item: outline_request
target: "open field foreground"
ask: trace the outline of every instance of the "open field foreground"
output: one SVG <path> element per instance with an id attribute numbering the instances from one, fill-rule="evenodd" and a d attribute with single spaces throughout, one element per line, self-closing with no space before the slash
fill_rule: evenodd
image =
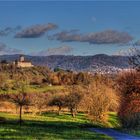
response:
<path id="1" fill-rule="evenodd" d="M 76 118 L 71 117 L 71 115 L 67 113 L 59 115 L 55 113 L 47 113 L 40 116 L 39 115 L 25 114 L 23 116 L 24 121 L 21 127 L 18 122 L 18 114 L 0 113 L 1 122 L 0 123 L 0 139 L 9 139 L 20 140 L 18 139 L 27 140 L 52 140 L 59 139 L 57 140 L 68 139 L 82 139 L 109 140 L 115 139 L 120 140 L 125 140 L 129 139 L 134 140 L 138 140 L 140 135 L 140 131 L 138 130 L 131 130 L 131 131 L 120 129 L 118 120 L 116 114 L 117 113 L 110 113 L 109 112 L 110 116 L 108 123 L 108 124 L 101 125 L 103 124 L 94 124 L 88 120 L 84 114 L 79 113 Z M 138 135 L 136 136 L 133 135 Z"/>
<path id="2" fill-rule="evenodd" d="M 54 113 L 50 113 L 42 115 L 43 116 L 23 115 L 24 122 L 21 128 L 17 122 L 18 118 L 18 115 L 14 114 L 0 113 L 0 116 L 5 118 L 7 119 L 0 123 L 0 139 L 4 139 L 25 140 L 50 140 L 61 139 L 59 140 L 66 139 L 91 139 L 102 140 L 107 139 L 111 140 L 112 138 L 103 134 L 99 134 L 95 132 L 88 131 L 88 129 L 87 128 L 92 126 L 88 120 L 87 120 L 83 114 L 79 114 L 76 118 L 72 118 L 69 114 L 61 115 L 59 116 Z"/>

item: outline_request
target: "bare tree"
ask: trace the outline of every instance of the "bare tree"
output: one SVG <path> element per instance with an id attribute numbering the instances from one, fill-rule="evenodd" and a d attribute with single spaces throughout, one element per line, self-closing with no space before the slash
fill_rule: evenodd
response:
<path id="1" fill-rule="evenodd" d="M 9 94 L 8 98 L 10 102 L 14 103 L 15 105 L 19 107 L 19 122 L 21 126 L 22 120 L 22 110 L 24 106 L 26 106 L 30 105 L 30 97 L 27 93 L 23 92 L 15 94 Z"/>
<path id="2" fill-rule="evenodd" d="M 86 93 L 84 95 L 82 102 L 82 106 L 88 111 L 89 117 L 95 121 L 106 121 L 108 118 L 108 114 L 107 114 L 110 108 L 112 108 L 112 106 L 117 107 L 118 107 L 119 98 L 118 97 L 116 94 L 114 89 L 109 86 L 109 83 L 107 83 L 108 80 L 104 77 L 100 75 L 96 75 L 94 78 L 94 80 L 90 85 L 86 87 L 87 89 Z M 111 85 L 111 80 L 110 83 Z"/>
<path id="3" fill-rule="evenodd" d="M 72 117 L 75 117 L 77 112 L 78 107 L 82 99 L 83 95 L 82 92 L 83 94 L 82 89 L 82 87 L 80 86 L 71 86 L 69 89 L 69 94 L 67 95 L 65 100 L 67 101 L 65 101 L 66 103 L 65 102 L 66 105 L 70 110 Z"/>
<path id="4" fill-rule="evenodd" d="M 58 92 L 56 96 L 55 94 L 50 101 L 49 104 L 49 106 L 57 106 L 58 108 L 58 114 L 59 116 L 62 108 L 63 107 L 67 106 L 66 105 L 66 96 L 63 94 L 58 94 Z"/>
<path id="5" fill-rule="evenodd" d="M 48 106 L 49 99 L 49 95 L 46 93 L 35 93 L 31 95 L 31 101 L 32 105 L 36 108 L 34 109 L 37 109 L 38 112 L 39 110 L 39 115 L 41 115 L 42 111 L 42 109 L 46 108 L 47 104 Z M 35 112 L 36 115 L 36 110 Z"/>
<path id="6" fill-rule="evenodd" d="M 139 71 L 140 69 L 140 50 L 136 48 L 130 48 L 127 54 L 129 57 L 129 63 L 132 67 L 133 68 Z"/>

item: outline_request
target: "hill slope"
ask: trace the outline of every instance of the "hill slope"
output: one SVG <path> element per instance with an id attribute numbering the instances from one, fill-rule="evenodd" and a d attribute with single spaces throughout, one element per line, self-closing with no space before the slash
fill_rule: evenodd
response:
<path id="1" fill-rule="evenodd" d="M 89 56 L 66 56 L 62 55 L 46 56 L 25 56 L 25 58 L 31 61 L 35 65 L 43 66 L 47 66 L 52 69 L 57 68 L 55 67 L 60 67 L 60 68 L 72 70 L 77 71 L 94 71 L 95 69 L 106 68 L 128 68 L 129 64 L 128 63 L 128 57 L 124 56 L 111 56 L 103 54 L 97 54 L 99 55 Z M 19 55 L 1 55 L 0 58 L 0 60 L 14 61 L 14 60 L 19 58 Z"/>

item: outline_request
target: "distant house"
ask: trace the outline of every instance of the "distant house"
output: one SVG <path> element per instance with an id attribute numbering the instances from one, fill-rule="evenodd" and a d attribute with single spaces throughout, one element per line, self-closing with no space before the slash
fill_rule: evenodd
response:
<path id="1" fill-rule="evenodd" d="M 19 58 L 19 60 L 16 60 L 12 63 L 18 67 L 33 67 L 35 65 L 32 65 L 31 61 L 26 61 L 23 55 L 22 54 Z"/>

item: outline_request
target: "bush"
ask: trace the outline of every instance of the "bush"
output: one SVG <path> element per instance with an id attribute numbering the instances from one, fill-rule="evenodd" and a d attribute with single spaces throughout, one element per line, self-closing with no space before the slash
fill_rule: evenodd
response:
<path id="1" fill-rule="evenodd" d="M 123 127 L 128 128 L 132 128 L 136 127 L 140 125 L 140 94 L 133 93 L 129 95 L 128 95 L 124 98 L 123 99 L 121 103 L 120 109 L 118 114 Z"/>
<path id="2" fill-rule="evenodd" d="M 118 114 L 120 120 L 122 124 L 122 127 L 127 128 L 134 128 L 140 125 L 140 84 L 139 86 L 140 80 L 140 73 L 135 71 L 131 71 L 126 73 L 121 74 L 118 80 L 119 90 L 121 97 L 121 102 Z"/>
<path id="3" fill-rule="evenodd" d="M 136 113 L 130 114 L 132 113 L 126 113 L 128 114 L 121 116 L 123 115 L 119 115 L 120 120 L 123 127 L 124 128 L 135 128 L 140 126 L 140 113 Z"/>
<path id="4" fill-rule="evenodd" d="M 108 118 L 108 112 L 110 109 L 111 108 L 117 109 L 118 108 L 119 100 L 118 96 L 116 94 L 114 89 L 108 86 L 111 82 L 110 80 L 109 83 L 105 82 L 106 80 L 106 78 L 99 75 L 97 75 L 96 77 L 95 75 L 94 81 L 89 85 L 87 90 L 87 94 L 85 94 L 82 103 L 83 101 L 83 107 L 87 107 L 87 109 L 90 119 L 91 119 L 98 122 L 106 122 Z"/>

